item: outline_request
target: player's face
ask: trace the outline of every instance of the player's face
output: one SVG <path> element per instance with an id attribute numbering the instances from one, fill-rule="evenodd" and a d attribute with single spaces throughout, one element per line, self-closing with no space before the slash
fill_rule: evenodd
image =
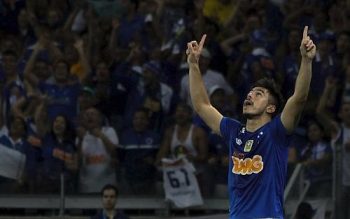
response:
<path id="1" fill-rule="evenodd" d="M 109 210 L 115 209 L 114 208 L 116 204 L 116 194 L 114 190 L 112 189 L 108 189 L 103 192 L 102 202 L 104 209 Z"/>
<path id="2" fill-rule="evenodd" d="M 268 103 L 269 93 L 267 89 L 266 88 L 258 87 L 254 87 L 248 94 L 243 104 L 243 115 L 249 119 L 251 118 L 258 117 L 262 115 L 266 112 L 266 109 L 269 104 Z"/>

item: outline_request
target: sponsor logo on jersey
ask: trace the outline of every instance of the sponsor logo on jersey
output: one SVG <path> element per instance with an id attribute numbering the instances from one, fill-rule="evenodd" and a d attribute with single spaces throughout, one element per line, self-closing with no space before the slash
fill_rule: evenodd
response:
<path id="1" fill-rule="evenodd" d="M 250 152 L 252 148 L 254 141 L 255 140 L 250 140 L 246 141 L 244 148 L 244 152 Z"/>
<path id="2" fill-rule="evenodd" d="M 238 138 L 236 138 L 236 143 L 237 145 L 241 145 L 242 144 L 242 140 Z"/>
<path id="3" fill-rule="evenodd" d="M 250 175 L 254 173 L 256 174 L 262 171 L 263 169 L 264 164 L 261 156 L 259 155 L 254 155 L 253 158 L 249 158 L 241 159 L 234 156 L 232 156 L 233 166 L 232 173 L 242 175 Z"/>

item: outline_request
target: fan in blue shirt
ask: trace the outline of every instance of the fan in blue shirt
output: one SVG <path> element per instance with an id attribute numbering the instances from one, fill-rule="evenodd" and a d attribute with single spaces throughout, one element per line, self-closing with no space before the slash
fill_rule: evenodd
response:
<path id="1" fill-rule="evenodd" d="M 190 93 L 194 109 L 212 130 L 222 136 L 229 148 L 229 165 L 228 184 L 230 203 L 230 219 L 277 218 L 284 218 L 283 211 L 283 194 L 286 178 L 288 148 L 291 133 L 296 126 L 308 96 L 312 71 L 312 62 L 316 52 L 316 47 L 308 35 L 308 27 L 305 27 L 300 47 L 300 51 L 302 59 L 293 94 L 288 100 L 283 108 L 283 98 L 274 81 L 266 78 L 258 80 L 251 88 L 243 103 L 243 114 L 246 119 L 246 124 L 241 124 L 235 120 L 225 117 L 216 110 L 211 104 L 204 86 L 198 62 L 207 35 L 203 35 L 201 42 L 192 41 L 187 44 L 187 61 L 189 65 Z"/>

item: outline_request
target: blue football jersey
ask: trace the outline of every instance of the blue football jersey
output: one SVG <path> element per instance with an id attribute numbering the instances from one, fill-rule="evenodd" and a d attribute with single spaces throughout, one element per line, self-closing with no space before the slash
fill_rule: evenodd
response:
<path id="1" fill-rule="evenodd" d="M 222 136 L 229 147 L 230 159 L 228 178 L 228 186 L 230 202 L 230 219 L 244 219 L 267 218 L 284 218 L 283 207 L 283 197 L 287 174 L 287 168 L 288 148 L 290 137 L 281 122 L 280 116 L 276 116 L 269 122 L 254 132 L 247 131 L 244 125 L 235 120 L 225 117 L 221 120 L 220 129 Z"/>

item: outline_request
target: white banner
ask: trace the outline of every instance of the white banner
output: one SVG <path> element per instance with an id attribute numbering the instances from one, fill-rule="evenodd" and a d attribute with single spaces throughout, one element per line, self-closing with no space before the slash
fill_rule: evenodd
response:
<path id="1" fill-rule="evenodd" d="M 12 149 L 0 144 L 0 174 L 1 176 L 13 179 L 18 180 L 22 177 L 24 170 L 26 159 L 26 155 L 16 150 Z"/>
<path id="2" fill-rule="evenodd" d="M 172 201 L 176 207 L 181 208 L 202 205 L 203 201 L 198 184 L 195 174 L 195 169 L 193 165 L 184 158 L 178 159 L 162 159 L 163 165 L 163 175 L 164 187 L 166 199 Z"/>

